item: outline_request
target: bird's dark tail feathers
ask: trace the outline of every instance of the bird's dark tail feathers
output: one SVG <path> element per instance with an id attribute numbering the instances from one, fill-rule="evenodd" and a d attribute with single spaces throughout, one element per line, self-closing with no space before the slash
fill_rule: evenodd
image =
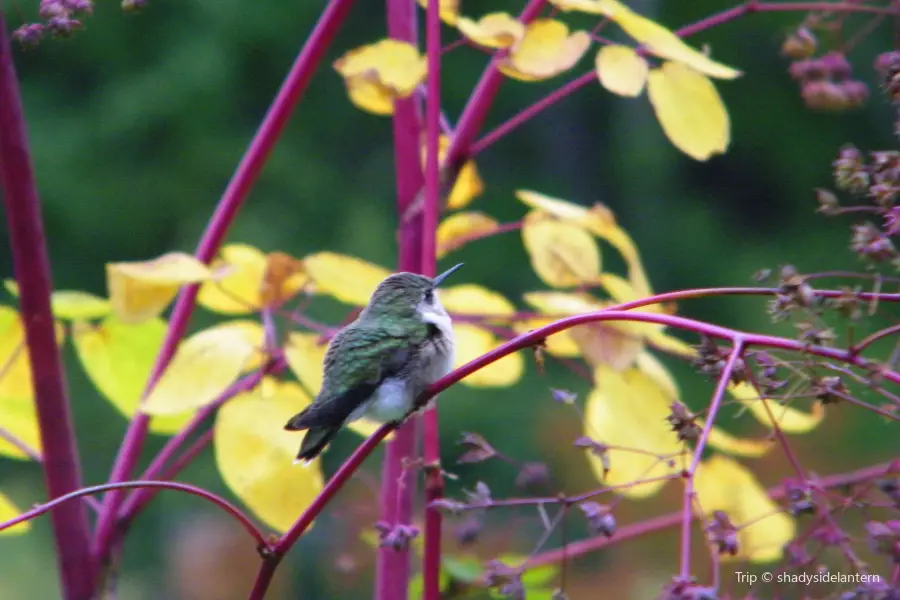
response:
<path id="1" fill-rule="evenodd" d="M 330 426 L 310 427 L 303 438 L 300 449 L 295 462 L 302 462 L 307 464 L 322 452 L 341 428 L 340 426 Z"/>

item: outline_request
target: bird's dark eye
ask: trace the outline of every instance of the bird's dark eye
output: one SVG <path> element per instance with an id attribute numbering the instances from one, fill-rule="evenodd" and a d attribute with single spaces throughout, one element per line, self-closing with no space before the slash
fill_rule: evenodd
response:
<path id="1" fill-rule="evenodd" d="M 433 289 L 429 289 L 425 291 L 424 297 L 425 301 L 429 304 L 433 302 L 434 298 L 434 291 Z"/>

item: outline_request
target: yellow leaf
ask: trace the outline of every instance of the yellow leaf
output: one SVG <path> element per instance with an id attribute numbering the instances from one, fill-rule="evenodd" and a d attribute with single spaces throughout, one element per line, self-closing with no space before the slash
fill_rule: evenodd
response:
<path id="1" fill-rule="evenodd" d="M 51 292 L 51 308 L 53 315 L 57 318 L 64 320 L 97 319 L 108 315 L 111 309 L 109 301 L 86 292 L 67 290 Z M 18 298 L 19 294 L 18 283 L 14 280 L 8 279 L 4 281 L 4 285 L 11 295 Z"/>
<path id="2" fill-rule="evenodd" d="M 197 300 L 198 304 L 217 313 L 229 315 L 243 315 L 258 311 L 262 306 L 260 291 L 266 264 L 266 255 L 256 248 L 243 244 L 231 244 L 223 247 L 220 252 L 220 258 L 213 263 L 213 267 L 229 267 L 228 275 L 217 281 L 206 282 L 200 288 Z"/>
<path id="3" fill-rule="evenodd" d="M 5 522 L 14 518 L 22 513 L 7 495 L 0 492 L 0 522 Z M 31 526 L 30 521 L 26 521 L 12 527 L 0 531 L 0 536 L 8 536 L 24 534 L 29 531 Z"/>
<path id="4" fill-rule="evenodd" d="M 324 375 L 323 368 L 325 355 L 328 345 L 319 343 L 320 335 L 315 333 L 293 332 L 289 336 L 283 350 L 285 358 L 291 370 L 308 393 L 315 397 L 321 389 Z M 364 418 L 354 421 L 347 427 L 363 436 L 367 437 L 380 427 L 380 424 Z M 392 438 L 391 434 L 386 439 Z"/>
<path id="5" fill-rule="evenodd" d="M 566 316 L 592 312 L 605 308 L 601 303 L 588 294 L 584 293 L 549 292 L 531 292 L 523 295 L 524 301 L 540 312 L 554 316 L 554 318 L 542 318 L 532 319 L 514 324 L 514 329 L 520 333 L 539 328 L 557 321 Z M 577 327 L 554 334 L 547 338 L 547 350 L 552 354 L 563 357 L 576 357 L 581 355 L 581 350 L 572 333 Z"/>
<path id="6" fill-rule="evenodd" d="M 488 234 L 496 230 L 499 225 L 496 220 L 480 212 L 460 212 L 445 218 L 438 227 L 436 233 L 437 256 L 439 260 L 463 244 L 470 239 Z"/>
<path id="7" fill-rule="evenodd" d="M 494 317 L 508 317 L 514 315 L 516 311 L 512 303 L 499 293 L 475 284 L 464 284 L 442 289 L 439 293 L 440 302 L 450 314 L 489 316 Z"/>
<path id="8" fill-rule="evenodd" d="M 280 306 L 290 299 L 303 289 L 309 281 L 302 262 L 294 257 L 282 252 L 274 252 L 267 255 L 265 268 L 260 289 L 260 298 L 263 306 L 272 308 Z"/>
<path id="9" fill-rule="evenodd" d="M 484 186 L 474 161 L 469 159 L 461 168 L 447 198 L 447 209 L 454 210 L 465 207 L 484 191 Z M 442 134 L 439 138 L 439 145 L 438 154 L 439 162 L 443 162 L 451 143 L 451 139 Z M 426 141 L 423 136 L 421 148 L 421 160 L 422 168 L 425 169 L 427 148 Z"/>
<path id="10" fill-rule="evenodd" d="M 316 396 L 320 391 L 323 381 L 323 364 L 328 345 L 318 343 L 321 336 L 315 333 L 291 332 L 284 346 L 284 355 L 289 367 L 309 394 Z"/>
<path id="11" fill-rule="evenodd" d="M 588 211 L 587 227 L 590 231 L 616 248 L 625 260 L 628 266 L 629 279 L 633 287 L 636 297 L 644 297 L 652 295 L 651 287 L 642 265 L 638 251 L 631 237 L 618 225 L 614 215 L 610 209 L 601 203 L 595 203 Z"/>
<path id="12" fill-rule="evenodd" d="M 142 410 L 149 415 L 174 415 L 204 406 L 212 402 L 234 382 L 259 351 L 260 343 L 252 339 L 244 325 L 225 324 L 201 331 L 184 340 L 179 346 L 172 360 L 142 405 Z"/>
<path id="13" fill-rule="evenodd" d="M 441 21 L 451 26 L 455 26 L 459 17 L 459 0 L 439 0 L 439 13 Z M 417 0 L 418 4 L 427 11 L 429 0 Z"/>
<path id="14" fill-rule="evenodd" d="M 426 62 L 424 57 L 420 56 L 416 47 L 408 43 L 392 39 L 383 39 L 373 44 L 361 47 L 348 52 L 334 62 L 333 67 L 344 79 L 352 102 L 361 109 L 381 115 L 393 114 L 393 99 L 408 97 L 425 78 L 426 70 Z"/>
<path id="15" fill-rule="evenodd" d="M 523 81 L 537 81 L 552 78 L 570 69 L 580 60 L 590 47 L 591 41 L 588 32 L 580 31 L 570 34 L 568 26 L 563 22 L 551 19 L 537 19 L 528 24 L 523 38 L 511 48 L 509 55 L 501 61 L 499 68 L 506 76 Z"/>
<path id="16" fill-rule="evenodd" d="M 113 310 L 122 321 L 128 323 L 137 323 L 157 315 L 171 302 L 181 285 L 212 279 L 215 274 L 205 265 L 192 256 L 183 253 L 173 252 L 149 261 L 110 263 L 106 265 L 108 293 Z"/>
<path id="17" fill-rule="evenodd" d="M 375 71 L 368 71 L 361 74 L 345 78 L 345 85 L 351 103 L 358 108 L 369 113 L 381 116 L 389 116 L 393 114 L 394 100 L 396 96 L 395 91 L 381 83 Z"/>
<path id="18" fill-rule="evenodd" d="M 571 287 L 595 281 L 600 272 L 600 251 L 596 242 L 583 228 L 568 222 L 555 220 L 547 217 L 541 213 L 531 213 L 526 218 L 522 230 L 523 243 L 530 256 L 531 263 L 536 273 L 544 282 L 553 287 Z"/>
<path id="19" fill-rule="evenodd" d="M 28 447 L 36 452 L 41 453 L 41 443 L 35 403 L 33 399 L 18 397 L 7 397 L 0 397 L 0 426 Z M 0 437 L 0 456 L 23 460 L 30 460 L 30 457 L 17 446 Z"/>
<path id="20" fill-rule="evenodd" d="M 769 497 L 751 472 L 734 460 L 717 454 L 699 465 L 693 482 L 699 506 L 707 519 L 715 510 L 725 511 L 733 525 L 738 526 L 738 559 L 748 559 L 753 562 L 772 562 L 782 558 L 783 546 L 794 538 L 796 528 L 793 519 L 786 515 Z M 727 555 L 723 555 L 723 559 L 734 559 Z M 700 513 L 695 504 L 695 513 Z"/>
<path id="21" fill-rule="evenodd" d="M 637 97 L 642 93 L 648 76 L 649 68 L 647 61 L 642 57 L 631 47 L 619 45 L 609 45 L 601 48 L 596 56 L 595 65 L 600 83 L 609 91 L 625 97 Z"/>
<path id="22" fill-rule="evenodd" d="M 626 232 L 619 227 L 612 212 L 605 205 L 598 203 L 589 208 L 529 190 L 516 190 L 516 197 L 522 202 L 532 208 L 549 214 L 559 219 L 580 224 L 594 235 L 606 241 L 615 248 L 625 259 L 629 269 L 629 278 L 639 298 L 651 295 L 651 290 L 634 242 Z"/>
<path id="23" fill-rule="evenodd" d="M 15 397 L 27 399 L 34 399 L 34 394 L 29 357 L 22 321 L 17 311 L 7 306 L 0 306 L 0 397 Z M 55 322 L 55 329 L 58 345 L 62 344 L 65 338 L 65 331 L 61 324 Z"/>
<path id="24" fill-rule="evenodd" d="M 609 449 L 610 470 L 604 480 L 604 469 L 601 459 L 592 454 L 588 455 L 591 466 L 597 477 L 609 485 L 621 485 L 671 474 L 681 467 L 684 461 L 678 456 L 682 448 L 666 419 L 671 401 L 665 391 L 649 376 L 637 368 L 631 368 L 618 372 L 608 365 L 601 364 L 594 369 L 594 388 L 588 397 L 585 409 L 585 434 L 603 444 L 636 450 Z M 660 490 L 666 481 L 642 482 L 618 492 L 632 498 L 650 497 Z"/>
<path id="25" fill-rule="evenodd" d="M 737 385 L 729 384 L 728 391 L 747 408 L 758 421 L 768 427 L 772 427 L 772 421 L 769 410 L 778 423 L 781 430 L 787 433 L 805 433 L 811 431 L 824 419 L 825 411 L 821 403 L 813 403 L 812 408 L 812 413 L 806 413 L 787 406 L 783 406 L 772 400 L 768 400 L 768 410 L 753 386 L 747 382 L 743 382 Z"/>
<path id="26" fill-rule="evenodd" d="M 574 327 L 569 330 L 570 338 L 574 341 L 587 362 L 593 366 L 606 364 L 619 371 L 631 366 L 644 347 L 641 336 L 620 327 L 625 323 L 595 322 Z"/>
<path id="27" fill-rule="evenodd" d="M 587 293 L 549 292 L 530 292 L 523 294 L 523 300 L 528 304 L 540 312 L 552 315 L 574 315 L 593 312 L 603 309 L 604 305 Z"/>
<path id="28" fill-rule="evenodd" d="M 509 48 L 524 38 L 526 29 L 523 23 L 506 12 L 495 12 L 483 16 L 477 21 L 464 17 L 459 18 L 457 25 L 460 32 L 467 38 L 479 45 L 490 48 Z"/>
<path id="29" fill-rule="evenodd" d="M 602 273 L 598 279 L 598 284 L 610 295 L 614 302 L 610 303 L 610 306 L 632 302 L 641 298 L 630 282 L 616 275 L 608 273 Z M 660 324 L 623 321 L 611 322 L 610 325 L 624 332 L 646 339 L 650 339 L 664 330 L 665 326 Z M 672 312 L 669 306 L 658 304 L 652 304 L 643 307 L 631 309 L 627 312 L 640 312 L 654 314 L 668 314 Z"/>
<path id="30" fill-rule="evenodd" d="M 489 331 L 471 324 L 463 323 L 453 323 L 456 351 L 455 369 L 486 353 L 498 346 L 501 342 Z M 522 376 L 524 369 L 524 361 L 521 353 L 517 352 L 509 355 L 466 377 L 461 382 L 472 387 L 507 387 L 516 383 Z"/>
<path id="31" fill-rule="evenodd" d="M 574 344 L 574 355 L 582 355 L 593 365 L 604 363 L 613 365 L 617 370 L 630 366 L 643 348 L 644 324 L 627 322 L 599 321 L 576 326 L 548 338 L 548 346 L 555 337 L 562 336 L 558 343 L 563 345 L 565 355 L 572 351 L 570 344 Z M 609 307 L 610 303 L 600 301 L 585 293 L 543 292 L 531 292 L 523 295 L 524 301 L 541 312 L 559 317 L 595 312 Z"/>
<path id="32" fill-rule="evenodd" d="M 549 336 L 545 340 L 547 352 L 552 355 L 563 358 L 572 358 L 580 356 L 580 350 L 578 346 L 569 334 L 569 329 Z M 536 317 L 517 321 L 513 323 L 512 328 L 518 334 L 523 334 L 541 328 L 554 322 L 558 319 Z"/>
<path id="33" fill-rule="evenodd" d="M 124 323 L 114 315 L 110 315 L 96 326 L 78 321 L 73 325 L 73 341 L 77 355 L 87 375 L 103 396 L 124 416 L 130 418 L 135 414 L 164 339 L 167 327 L 163 319 L 155 317 L 136 325 Z M 151 417 L 149 430 L 160 435 L 170 435 L 180 430 L 194 414 L 190 412 L 173 416 Z"/>
<path id="34" fill-rule="evenodd" d="M 772 440 L 761 440 L 737 438 L 714 426 L 711 430 L 707 442 L 709 446 L 732 455 L 756 457 L 762 456 L 774 447 Z M 678 400 L 680 396 L 677 384 L 663 364 L 653 355 L 645 351 L 636 358 L 636 366 L 651 378 L 667 395 L 672 400 Z M 702 428 L 705 422 L 701 419 L 697 419 L 697 424 Z"/>
<path id="35" fill-rule="evenodd" d="M 697 353 L 694 347 L 679 339 L 669 335 L 661 331 L 654 333 L 648 337 L 648 341 L 654 348 L 677 356 L 688 357 L 695 357 Z"/>
<path id="36" fill-rule="evenodd" d="M 55 317 L 66 320 L 89 319 L 101 318 L 107 315 L 111 309 L 109 301 L 89 293 L 78 291 L 63 291 L 52 292 L 51 299 L 52 311 Z"/>
<path id="37" fill-rule="evenodd" d="M 575 11 L 590 14 L 595 14 L 600 15 L 604 14 L 604 0 L 550 0 L 550 4 L 557 9 L 566 12 L 570 12 Z"/>
<path id="38" fill-rule="evenodd" d="M 707 441 L 708 446 L 716 449 L 722 452 L 738 456 L 753 457 L 760 457 L 768 453 L 772 448 L 776 447 L 774 440 L 737 438 L 715 426 L 711 430 Z M 697 424 L 702 428 L 704 424 L 704 421 L 698 419 Z"/>
<path id="39" fill-rule="evenodd" d="M 283 429 L 288 420 L 310 403 L 310 399 L 297 384 L 267 377 L 255 390 L 237 396 L 222 406 L 217 413 L 214 434 L 215 457 L 219 471 L 227 486 L 256 516 L 278 532 L 285 532 L 322 489 L 323 485 L 320 461 L 316 460 L 306 468 L 292 465 L 302 437 Z"/>
<path id="40" fill-rule="evenodd" d="M 634 12 L 616 0 L 600 0 L 596 3 L 600 8 L 600 12 L 614 21 L 629 35 L 653 53 L 662 58 L 680 62 L 698 72 L 721 79 L 733 79 L 740 76 L 741 72 L 711 59 L 704 54 L 686 44 L 675 34 L 663 26 Z"/>
<path id="41" fill-rule="evenodd" d="M 365 306 L 380 282 L 392 274 L 387 269 L 352 256 L 329 252 L 320 252 L 306 257 L 304 261 L 307 272 L 317 287 L 317 291 L 331 296 L 343 303 L 360 306 Z"/>
<path id="42" fill-rule="evenodd" d="M 698 161 L 705 161 L 714 155 L 725 153 L 730 141 L 730 120 L 726 109 L 713 83 L 704 75 L 682 64 L 674 62 L 665 62 L 660 68 L 651 70 L 648 81 L 648 96 L 658 119 L 668 139 L 681 151 Z"/>

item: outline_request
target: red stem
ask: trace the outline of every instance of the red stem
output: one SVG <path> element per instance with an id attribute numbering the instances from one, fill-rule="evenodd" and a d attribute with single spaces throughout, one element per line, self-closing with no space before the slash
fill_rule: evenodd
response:
<path id="1" fill-rule="evenodd" d="M 439 187 L 439 138 L 441 126 L 440 80 L 441 54 L 439 0 L 429 0 L 426 17 L 426 49 L 428 66 L 426 97 L 426 153 L 421 265 L 423 274 L 434 276 L 436 272 L 436 249 L 435 236 L 440 208 Z M 429 503 L 443 496 L 444 484 L 440 462 L 440 441 L 438 412 L 436 406 L 431 406 L 423 416 L 423 455 L 425 466 L 425 498 L 423 572 L 423 600 L 440 600 L 440 577 L 442 522 L 442 513 Z"/>
<path id="2" fill-rule="evenodd" d="M 463 158 L 471 155 L 471 147 L 484 121 L 503 80 L 503 76 L 498 67 L 501 61 L 506 56 L 506 52 L 502 51 L 496 53 L 486 68 L 462 112 L 444 161 L 445 164 L 455 164 Z M 547 0 L 530 0 L 519 16 L 519 20 L 526 24 L 538 17 Z"/>
<path id="3" fill-rule="evenodd" d="M 214 257 L 238 211 L 243 204 L 296 105 L 302 96 L 326 51 L 349 11 L 353 0 L 330 0 L 299 54 L 227 187 L 199 243 L 196 254 L 199 261 L 208 262 Z M 179 296 L 171 316 L 166 337 L 147 386 L 148 392 L 158 379 L 174 352 L 186 329 L 195 304 L 198 285 L 185 286 Z M 149 417 L 139 411 L 132 420 L 114 464 L 110 478 L 111 482 L 123 481 L 133 472 L 148 431 Z M 113 538 L 117 513 L 124 498 L 121 492 L 115 491 L 106 496 L 95 536 L 95 552 L 103 558 L 107 555 Z"/>
<path id="4" fill-rule="evenodd" d="M 682 522 L 682 512 L 676 511 L 627 526 L 617 530 L 612 538 L 601 536 L 587 539 L 534 556 L 528 562 L 528 569 L 550 564 L 554 564 L 564 559 L 574 558 L 639 536 L 677 526 Z M 894 463 L 888 462 L 861 469 L 857 471 L 829 476 L 816 481 L 823 488 L 832 488 L 852 485 L 878 478 L 890 473 Z M 774 500 L 780 500 L 786 495 L 785 486 L 778 486 L 769 489 L 767 493 Z"/>
<path id="5" fill-rule="evenodd" d="M 404 469 L 404 463 L 415 458 L 418 419 L 408 419 L 387 446 L 382 470 L 383 480 L 381 491 L 381 519 L 392 526 L 411 523 L 416 482 L 413 469 Z M 423 183 L 420 153 L 421 129 L 420 116 L 417 111 L 417 97 L 412 96 L 394 101 L 393 128 L 395 168 L 397 191 L 397 215 L 402 218 Z M 397 550 L 386 547 L 377 549 L 374 599 L 379 600 L 407 600 L 410 572 L 410 555 L 407 548 Z M 422 213 L 411 219 L 399 219 L 399 250 L 398 271 L 422 272 Z M 387 30 L 391 38 L 417 45 L 416 3 L 411 0 L 387 0 Z"/>
<path id="6" fill-rule="evenodd" d="M 82 484 L 79 454 L 50 303 L 52 287 L 50 266 L 40 204 L 31 161 L 19 88 L 3 11 L 0 8 L 0 173 L 15 275 L 19 288 L 19 301 L 33 384 L 43 459 L 45 485 L 49 498 L 57 498 L 79 489 Z M 90 530 L 84 503 L 65 504 L 51 517 L 63 597 L 69 600 L 88 600 L 93 592 L 94 563 L 90 553 Z"/>
<path id="7" fill-rule="evenodd" d="M 694 494 L 694 477 L 726 391 L 738 360 L 743 352 L 743 342 L 742 338 L 736 338 L 729 358 L 719 377 L 718 383 L 711 401 L 700 437 L 694 450 L 692 459 L 685 477 L 684 502 L 682 509 L 682 527 L 680 576 L 683 581 L 687 581 L 690 575 L 690 550 L 693 500 Z"/>
<path id="8" fill-rule="evenodd" d="M 146 488 L 169 489 L 183 492 L 203 498 L 217 505 L 237 520 L 255 540 L 260 547 L 267 548 L 267 543 L 263 534 L 250 519 L 239 508 L 213 493 L 189 484 L 174 482 L 148 481 L 128 481 L 130 482 L 111 483 L 87 487 L 71 492 L 23 513 L 8 521 L 0 523 L 0 531 L 6 529 L 22 522 L 28 521 L 55 509 L 54 514 L 68 506 L 81 507 L 81 503 L 67 504 L 71 500 L 111 490 L 120 490 L 140 488 Z"/>

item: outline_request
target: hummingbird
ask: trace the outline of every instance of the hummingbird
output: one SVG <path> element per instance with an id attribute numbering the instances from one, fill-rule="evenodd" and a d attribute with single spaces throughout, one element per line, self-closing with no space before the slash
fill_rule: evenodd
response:
<path id="1" fill-rule="evenodd" d="M 382 423 L 401 421 L 414 408 L 416 399 L 431 384 L 451 371 L 454 363 L 454 340 L 451 319 L 438 298 L 437 287 L 452 273 L 462 267 L 460 263 L 434 278 L 406 272 L 393 274 L 381 282 L 357 318 L 338 332 L 332 339 L 325 354 L 323 383 L 320 391 L 312 403 L 288 421 L 284 428 L 289 431 L 306 430 L 296 461 L 308 463 L 321 453 L 345 424 L 364 417 Z"/>

